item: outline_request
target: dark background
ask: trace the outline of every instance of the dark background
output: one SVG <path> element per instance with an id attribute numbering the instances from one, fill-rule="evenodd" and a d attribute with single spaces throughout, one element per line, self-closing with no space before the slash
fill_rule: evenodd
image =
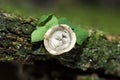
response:
<path id="1" fill-rule="evenodd" d="M 9 12 L 11 14 L 13 14 L 26 17 L 31 17 L 38 18 L 38 20 L 41 15 L 49 14 L 53 13 L 54 14 L 59 18 L 60 17 L 65 17 L 69 19 L 73 23 L 76 25 L 84 27 L 90 29 L 88 28 L 93 28 L 105 31 L 105 32 L 113 34 L 120 34 L 120 0 L 0 0 L 0 9 L 4 11 Z"/>

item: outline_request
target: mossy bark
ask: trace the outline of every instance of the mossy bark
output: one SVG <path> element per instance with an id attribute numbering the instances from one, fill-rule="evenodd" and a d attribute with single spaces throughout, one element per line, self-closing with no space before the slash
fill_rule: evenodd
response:
<path id="1" fill-rule="evenodd" d="M 100 69 L 104 70 L 105 74 L 111 74 L 120 77 L 120 39 L 116 39 L 113 41 L 108 40 L 108 39 L 105 34 L 104 34 L 99 31 L 92 31 L 90 36 L 86 39 L 82 45 L 80 46 L 76 44 L 74 48 L 70 51 L 66 53 L 61 55 L 55 56 L 49 54 L 44 47 L 43 42 L 43 41 L 35 43 L 31 43 L 30 37 L 33 30 L 35 30 L 37 20 L 32 18 L 26 19 L 16 16 L 11 16 L 8 14 L 4 13 L 0 13 L 0 60 L 3 61 L 15 61 L 20 62 L 25 64 L 28 63 L 33 64 L 31 63 L 35 61 L 33 60 L 40 60 L 45 61 L 50 59 L 54 59 L 61 63 L 63 65 L 67 66 L 71 68 L 77 68 L 84 71 L 88 69 L 94 70 L 99 69 Z"/>

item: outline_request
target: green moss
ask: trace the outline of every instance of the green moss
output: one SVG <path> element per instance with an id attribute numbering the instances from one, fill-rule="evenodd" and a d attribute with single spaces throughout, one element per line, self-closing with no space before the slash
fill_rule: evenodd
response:
<path id="1" fill-rule="evenodd" d="M 105 72 L 111 71 L 113 73 L 117 73 L 115 72 L 119 73 L 119 74 L 116 75 L 119 75 L 120 73 L 120 60 L 119 61 L 120 57 L 118 60 L 118 56 L 120 56 L 120 47 L 117 45 L 120 45 L 119 41 L 116 41 L 118 40 L 112 42 L 108 41 L 104 34 L 98 31 L 94 31 L 91 35 L 83 44 L 84 45 L 78 46 L 76 44 L 75 49 L 74 49 L 68 53 L 58 56 L 64 65 L 74 68 L 78 68 L 83 70 L 92 69 L 100 69 L 98 68 L 104 69 L 107 71 Z M 112 60 L 112 64 L 111 62 Z"/>
<path id="2" fill-rule="evenodd" d="M 80 79 L 78 80 L 101 80 L 98 76 L 94 75 L 92 76 L 80 76 Z"/>
<path id="3" fill-rule="evenodd" d="M 9 61 L 14 60 L 14 57 L 10 56 L 0 56 L 0 60 L 3 61 Z"/>
<path id="4" fill-rule="evenodd" d="M 104 36 L 97 35 L 96 36 L 97 32 L 94 32 L 86 42 L 87 44 L 85 48 L 83 48 L 83 53 L 81 55 L 80 63 L 86 64 L 90 63 L 91 66 L 89 66 L 95 69 L 107 67 L 105 68 L 108 69 L 107 66 L 107 64 L 110 62 L 108 61 L 115 60 L 118 58 L 116 57 L 120 55 L 120 47 L 118 47 L 119 43 L 115 41 L 116 42 L 111 42 L 107 40 Z M 113 64 L 110 66 L 114 66 L 114 68 L 117 68 L 113 65 L 115 64 L 120 64 L 119 62 L 115 61 L 115 63 L 111 63 Z"/>
<path id="5" fill-rule="evenodd" d="M 7 29 L 8 30 L 11 32 L 15 32 L 17 28 L 20 24 L 20 20 L 18 18 L 10 19 L 9 18 L 5 20 L 5 26 Z"/>
<path id="6" fill-rule="evenodd" d="M 23 34 L 29 34 L 30 35 L 31 34 L 33 30 L 33 26 L 30 24 L 22 24 L 21 26 Z"/>
<path id="7" fill-rule="evenodd" d="M 3 39 L 5 37 L 5 33 L 4 32 L 0 32 L 0 39 Z"/>
<path id="8" fill-rule="evenodd" d="M 6 39 L 5 39 L 1 41 L 0 40 L 0 45 L 6 47 L 10 45 L 10 40 Z"/>
<path id="9" fill-rule="evenodd" d="M 4 13 L 2 14 L 1 12 L 0 19 L 0 54 L 1 52 L 0 56 L 5 55 L 6 55 L 6 57 L 10 55 L 11 56 L 17 55 L 21 56 L 25 56 L 29 53 L 31 53 L 31 47 L 30 40 L 29 36 L 32 31 L 34 28 L 32 24 L 26 20 L 25 20 L 21 18 L 8 15 L 4 15 Z"/>
<path id="10" fill-rule="evenodd" d="M 0 31 L 5 31 L 6 29 L 6 27 L 4 27 L 4 19 L 2 18 L 0 18 Z"/>

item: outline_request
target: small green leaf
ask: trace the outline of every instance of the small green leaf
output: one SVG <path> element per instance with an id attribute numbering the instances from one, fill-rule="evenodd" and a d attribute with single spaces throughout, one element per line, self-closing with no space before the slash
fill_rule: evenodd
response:
<path id="1" fill-rule="evenodd" d="M 44 35 L 47 29 L 44 27 L 41 27 L 37 28 L 37 30 L 33 31 L 31 35 L 31 42 L 36 42 L 40 41 L 44 39 Z"/>
<path id="2" fill-rule="evenodd" d="M 71 27 L 74 32 L 75 32 L 77 39 L 77 44 L 80 45 L 81 45 L 88 36 L 89 35 L 87 30 L 84 29 L 80 27 L 75 26 L 69 21 L 65 18 L 60 18 L 59 20 L 59 24 L 66 24 Z"/>
<path id="3" fill-rule="evenodd" d="M 41 16 L 43 17 L 40 19 L 36 30 L 32 32 L 31 37 L 31 42 L 36 42 L 40 41 L 44 39 L 44 36 L 47 30 L 51 27 L 58 24 L 58 21 L 56 17 L 52 15 L 47 16 L 43 15 L 45 16 Z"/>
<path id="4" fill-rule="evenodd" d="M 58 24 L 58 20 L 55 16 L 51 16 L 53 17 L 44 25 L 48 28 L 49 28 L 53 26 Z"/>
<path id="5" fill-rule="evenodd" d="M 77 26 L 74 30 L 75 33 L 77 38 L 77 44 L 80 45 L 82 44 L 89 35 L 88 31 L 82 28 L 78 27 Z"/>
<path id="6" fill-rule="evenodd" d="M 43 15 L 38 22 L 37 28 L 38 27 L 39 27 L 43 26 L 44 28 L 44 26 L 49 27 L 53 26 L 57 24 L 58 24 L 58 19 L 53 15 Z"/>
<path id="7" fill-rule="evenodd" d="M 70 22 L 70 21 L 65 18 L 60 18 L 58 22 L 60 24 L 65 24 L 69 25 L 72 29 L 76 27 Z"/>
<path id="8" fill-rule="evenodd" d="M 43 26 L 53 17 L 52 13 L 51 15 L 45 15 L 41 16 L 39 20 L 38 21 L 38 26 L 37 24 L 38 27 Z"/>

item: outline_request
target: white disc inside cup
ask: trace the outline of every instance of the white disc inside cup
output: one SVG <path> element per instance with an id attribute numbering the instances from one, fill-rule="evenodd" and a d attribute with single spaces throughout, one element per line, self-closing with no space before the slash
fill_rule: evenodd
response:
<path id="1" fill-rule="evenodd" d="M 60 25 L 56 25 L 50 28 L 45 34 L 44 39 L 44 43 L 45 47 L 50 54 L 55 55 L 59 55 L 66 52 L 70 51 L 74 46 L 76 42 L 76 35 L 75 34 L 69 26 L 64 24 L 58 24 Z"/>

